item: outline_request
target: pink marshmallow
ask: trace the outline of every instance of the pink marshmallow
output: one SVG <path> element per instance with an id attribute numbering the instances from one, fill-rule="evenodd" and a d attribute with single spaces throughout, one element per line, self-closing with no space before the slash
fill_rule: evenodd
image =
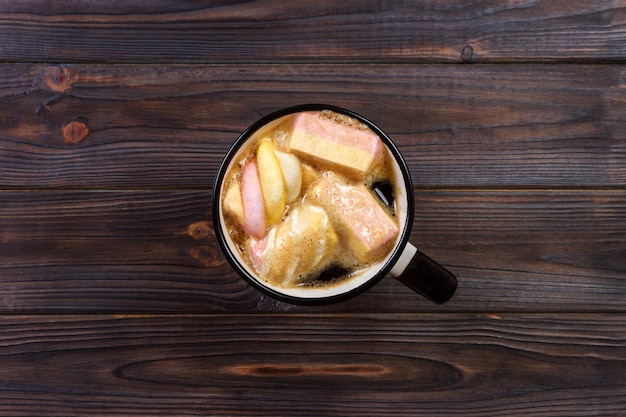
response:
<path id="1" fill-rule="evenodd" d="M 303 158 L 313 162 L 339 170 L 357 178 L 363 178 L 376 161 L 382 151 L 382 143 L 379 137 L 370 130 L 353 127 L 326 117 L 319 113 L 313 112 L 303 112 L 295 116 L 289 140 L 289 149 Z"/>
<path id="2" fill-rule="evenodd" d="M 255 162 L 249 161 L 243 168 L 241 183 L 243 211 L 244 216 L 243 225 L 244 231 L 250 235 L 258 239 L 262 238 L 265 234 L 266 228 L 265 209 L 262 191 L 259 178 L 257 166 Z"/>
<path id="3" fill-rule="evenodd" d="M 319 184 L 315 194 L 317 199 L 333 213 L 333 217 L 343 226 L 342 230 L 347 231 L 350 243 L 357 257 L 363 260 L 367 260 L 378 250 L 397 236 L 399 229 L 390 217 L 381 207 L 365 186 L 361 185 L 347 185 L 336 183 L 332 183 L 325 179 Z"/>

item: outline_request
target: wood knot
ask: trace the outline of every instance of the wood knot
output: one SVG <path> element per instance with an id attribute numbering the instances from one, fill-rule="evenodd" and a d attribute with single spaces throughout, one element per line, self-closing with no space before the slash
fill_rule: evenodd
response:
<path id="1" fill-rule="evenodd" d="M 214 233 L 211 227 L 208 222 L 204 221 L 200 221 L 194 223 L 189 226 L 187 230 L 187 234 L 191 237 L 196 240 L 200 240 L 205 238 Z"/>
<path id="2" fill-rule="evenodd" d="M 280 376 L 285 377 L 321 375 L 326 376 L 351 376 L 370 377 L 376 375 L 382 375 L 388 373 L 390 370 L 384 366 L 372 364 L 277 364 L 240 365 L 232 367 L 232 372 L 237 374 L 260 377 L 269 376 Z"/>
<path id="3" fill-rule="evenodd" d="M 462 49 L 461 54 L 461 58 L 464 63 L 473 63 L 474 61 L 474 52 L 472 47 L 468 44 Z"/>
<path id="4" fill-rule="evenodd" d="M 193 247 L 189 251 L 191 257 L 198 261 L 202 266 L 207 267 L 216 267 L 224 264 L 226 262 L 220 256 L 220 251 L 210 246 L 206 245 L 198 245 Z"/>
<path id="5" fill-rule="evenodd" d="M 68 144 L 76 144 L 80 142 L 88 135 L 89 131 L 86 125 L 86 120 L 82 118 L 79 118 L 72 121 L 67 124 L 61 129 L 63 134 L 64 142 Z"/>
<path id="6" fill-rule="evenodd" d="M 45 68 L 43 77 L 46 85 L 53 91 L 60 93 L 62 93 L 70 89 L 72 85 L 77 79 L 77 74 L 73 71 L 66 67 L 50 66 Z"/>

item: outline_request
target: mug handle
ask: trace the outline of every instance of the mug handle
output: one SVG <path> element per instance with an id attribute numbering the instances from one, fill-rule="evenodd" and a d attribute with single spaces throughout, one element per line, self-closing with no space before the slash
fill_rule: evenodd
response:
<path id="1" fill-rule="evenodd" d="M 457 287 L 457 279 L 453 274 L 433 260 L 419 251 L 412 243 L 407 243 L 400 257 L 390 272 L 391 275 L 410 288 L 436 304 L 442 304 L 449 300 L 455 292 Z"/>

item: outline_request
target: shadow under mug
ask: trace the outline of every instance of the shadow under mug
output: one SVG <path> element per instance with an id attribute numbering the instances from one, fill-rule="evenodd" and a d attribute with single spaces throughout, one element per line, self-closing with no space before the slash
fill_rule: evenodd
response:
<path id="1" fill-rule="evenodd" d="M 388 274 L 396 278 L 411 289 L 437 304 L 442 304 L 449 300 L 457 289 L 457 279 L 453 274 L 421 252 L 408 241 L 412 226 L 414 214 L 414 200 L 412 183 L 409 171 L 401 154 L 390 138 L 377 126 L 365 118 L 351 111 L 333 105 L 317 104 L 304 104 L 279 110 L 260 119 L 244 131 L 230 148 L 220 166 L 215 181 L 212 205 L 213 220 L 215 233 L 220 246 L 231 266 L 252 286 L 275 299 L 293 304 L 306 305 L 317 305 L 328 304 L 346 300 L 366 291 Z M 397 182 L 395 199 L 399 228 L 394 247 L 384 259 L 369 267 L 362 273 L 327 288 L 284 288 L 272 286 L 258 277 L 254 271 L 249 267 L 226 229 L 221 201 L 224 181 L 228 172 L 242 154 L 246 152 L 246 144 L 278 124 L 286 117 L 291 117 L 297 112 L 328 110 L 351 117 L 366 125 L 378 135 L 392 157 Z"/>

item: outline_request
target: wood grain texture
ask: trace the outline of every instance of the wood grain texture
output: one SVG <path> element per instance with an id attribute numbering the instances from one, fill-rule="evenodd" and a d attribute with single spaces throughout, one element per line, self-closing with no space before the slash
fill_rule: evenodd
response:
<path id="1" fill-rule="evenodd" d="M 208 312 L 241 311 L 253 313 L 290 311 L 351 312 L 492 311 L 626 311 L 626 200 L 622 191 L 587 191 L 432 190 L 417 192 L 415 218 L 411 242 L 457 274 L 460 282 L 458 293 L 445 307 L 434 306 L 391 278 L 386 278 L 370 291 L 348 302 L 329 307 L 307 308 L 274 302 L 251 288 L 228 265 L 216 242 L 211 222 L 210 193 L 198 191 L 76 191 L 0 192 L 0 275 L 0 308 L 7 313 L 41 312 L 156 311 Z"/>
<path id="2" fill-rule="evenodd" d="M 68 3 L 33 0 L 16 2 L 3 2 L 0 6 L 0 37 L 3 41 L 0 62 L 111 62 L 142 63 L 167 62 L 258 62 L 289 61 L 293 62 L 346 61 L 453 62 L 606 61 L 623 62 L 626 58 L 626 9 L 622 1 L 542 1 L 523 0 L 504 2 L 480 1 L 452 1 L 448 2 L 348 1 L 284 2 L 280 1 L 236 2 L 173 2 L 165 0 L 98 4 L 85 0 Z"/>
<path id="3" fill-rule="evenodd" d="M 626 3 L 622 0 L 341 1 L 73 1 L 0 1 L 0 416 L 433 416 L 625 416 L 626 406 Z M 348 108 L 373 120 L 393 138 L 406 158 L 413 179 L 416 203 L 411 242 L 459 276 L 459 290 L 448 304 L 436 307 L 389 276 L 357 298 L 332 306 L 300 307 L 274 301 L 247 285 L 226 262 L 215 241 L 210 207 L 214 177 L 222 157 L 242 130 L 274 109 L 307 102 L 324 102 Z"/>
<path id="4" fill-rule="evenodd" d="M 390 135 L 406 158 L 416 187 L 623 187 L 626 182 L 626 70 L 620 66 L 587 66 L 519 65 L 460 66 L 334 65 L 180 66 L 0 65 L 0 159 L 0 188 L 196 188 L 211 189 L 220 161 L 237 136 L 256 119 L 282 107 L 309 102 L 322 102 L 346 107 L 371 119 Z"/>
<path id="5" fill-rule="evenodd" d="M 242 315 L 194 316 L 94 316 L 16 317 L 2 319 L 0 329 L 0 415 L 97 416 L 155 415 L 274 416 L 417 416 L 434 414 L 445 416 L 617 416 L 626 413 L 626 322 L 623 315 L 482 315 L 448 314 L 440 315 L 320 316 L 294 315 L 256 316 Z"/>

